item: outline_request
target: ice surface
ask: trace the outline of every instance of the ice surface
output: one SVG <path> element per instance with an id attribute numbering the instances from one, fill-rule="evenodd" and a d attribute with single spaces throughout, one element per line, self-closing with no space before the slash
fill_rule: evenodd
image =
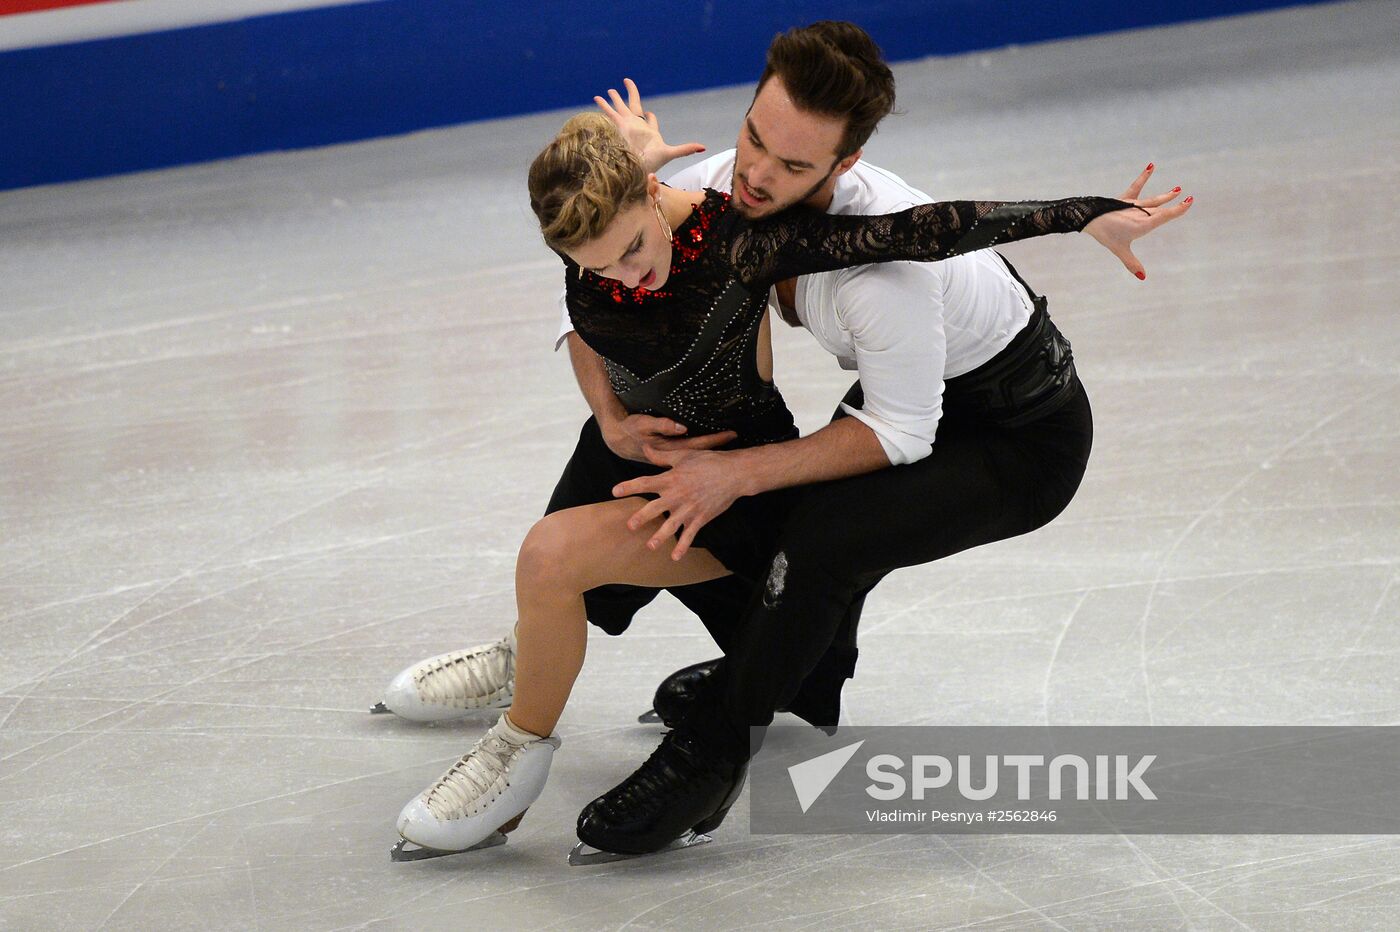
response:
<path id="1" fill-rule="evenodd" d="M 548 787 L 507 846 L 458 858 L 390 865 L 398 809 L 478 737 L 484 722 L 425 728 L 365 712 L 398 668 L 428 654 L 496 638 L 511 621 L 514 550 L 545 502 L 585 414 L 564 355 L 551 355 L 559 265 L 538 241 L 523 191 L 525 166 L 563 118 L 558 112 L 346 146 L 0 194 L 0 928 L 306 928 L 1391 928 L 1400 905 L 1400 845 L 1388 837 L 750 837 L 745 796 L 710 846 L 585 870 L 565 866 L 577 810 L 644 759 L 659 731 L 633 722 L 662 674 L 713 653 L 701 628 L 670 600 L 656 603 L 625 638 L 593 637 Z M 1087 479 L 1070 509 L 1046 530 L 891 577 L 869 600 L 847 717 L 858 724 L 1395 724 L 1400 717 L 1400 479 L 1400 106 L 1400 6 L 1374 0 L 898 65 L 900 105 L 866 155 L 938 196 L 1010 198 L 1117 192 L 1149 161 L 1199 199 L 1191 216 L 1138 247 L 1150 277 L 1140 284 L 1088 240 L 1062 237 L 1011 250 L 1071 340 L 1096 411 L 1097 442 Z M 808 430 L 821 424 L 850 379 L 803 334 L 779 328 L 777 377 Z M 653 102 L 672 138 L 731 142 L 751 89 L 741 86 Z M 623 74 L 602 71 L 579 105 Z"/>

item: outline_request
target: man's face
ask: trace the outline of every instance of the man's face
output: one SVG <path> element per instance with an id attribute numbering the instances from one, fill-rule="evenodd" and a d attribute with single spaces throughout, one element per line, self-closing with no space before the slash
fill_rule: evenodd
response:
<path id="1" fill-rule="evenodd" d="M 859 157 L 859 152 L 839 161 L 835 156 L 846 126 L 843 119 L 802 110 L 793 102 L 779 76 L 772 76 L 755 97 L 739 133 L 732 187 L 734 204 L 741 214 L 751 219 L 767 216 L 824 193 L 828 201 L 835 177 L 850 167 Z"/>

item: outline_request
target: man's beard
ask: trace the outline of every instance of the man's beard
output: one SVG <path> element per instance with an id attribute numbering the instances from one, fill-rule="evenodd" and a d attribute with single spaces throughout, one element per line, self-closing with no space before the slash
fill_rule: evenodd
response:
<path id="1" fill-rule="evenodd" d="M 761 216 L 766 216 L 778 213 L 791 207 L 804 202 L 818 192 L 831 177 L 835 170 L 837 162 L 833 162 L 832 166 L 825 175 L 808 190 L 791 201 L 781 205 L 777 205 L 771 201 L 764 205 L 765 209 Z M 751 217 L 754 209 L 745 204 L 738 194 L 738 186 L 743 183 L 737 174 L 737 161 L 731 177 L 731 191 L 736 193 L 731 202 L 742 216 Z"/>

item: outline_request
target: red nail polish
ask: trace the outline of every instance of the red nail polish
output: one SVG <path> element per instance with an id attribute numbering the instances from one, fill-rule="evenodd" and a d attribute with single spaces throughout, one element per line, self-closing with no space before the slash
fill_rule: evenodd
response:
<path id="1" fill-rule="evenodd" d="M 1178 193 L 1182 190 L 1180 186 L 1175 186 L 1172 193 Z"/>
<path id="2" fill-rule="evenodd" d="M 1147 171 L 1151 171 L 1155 168 L 1155 164 L 1153 163 L 1149 163 L 1146 168 Z"/>
<path id="3" fill-rule="evenodd" d="M 1145 272 L 1141 271 L 1134 273 L 1139 280 L 1145 280 L 1146 277 Z"/>
<path id="4" fill-rule="evenodd" d="M 1191 204 L 1194 200 L 1194 196 L 1188 196 L 1184 201 L 1185 204 Z"/>

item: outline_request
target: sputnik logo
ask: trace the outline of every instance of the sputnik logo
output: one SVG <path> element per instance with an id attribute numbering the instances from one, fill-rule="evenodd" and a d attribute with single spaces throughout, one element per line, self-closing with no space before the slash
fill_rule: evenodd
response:
<path id="1" fill-rule="evenodd" d="M 803 813 L 808 811 L 865 741 L 863 740 L 789 767 L 788 772 Z"/>

